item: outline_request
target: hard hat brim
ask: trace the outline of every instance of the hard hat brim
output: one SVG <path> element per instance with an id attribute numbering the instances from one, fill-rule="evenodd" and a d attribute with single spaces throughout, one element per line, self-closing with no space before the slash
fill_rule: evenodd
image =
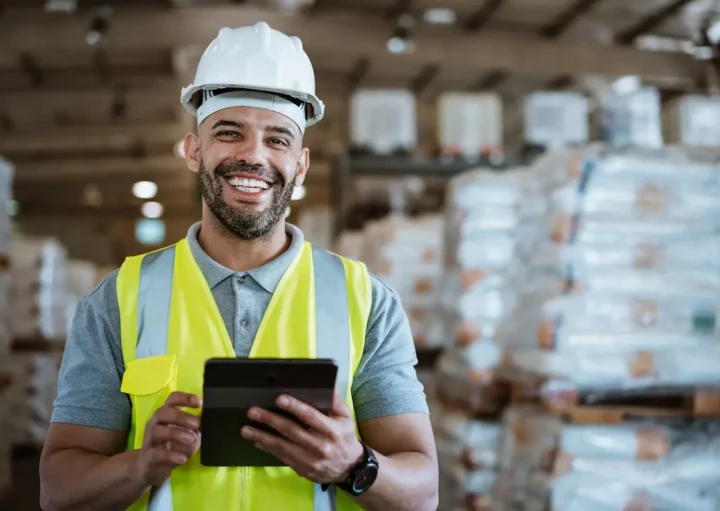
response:
<path id="1" fill-rule="evenodd" d="M 194 103 L 194 97 L 199 91 L 206 90 L 231 89 L 244 89 L 286 95 L 303 101 L 311 107 L 311 113 L 307 118 L 307 127 L 319 122 L 324 116 L 324 104 L 316 95 L 292 90 L 249 85 L 228 84 L 196 85 L 191 84 L 187 87 L 182 89 L 181 96 L 181 102 L 185 109 L 193 116 L 197 116 L 197 107 Z"/>

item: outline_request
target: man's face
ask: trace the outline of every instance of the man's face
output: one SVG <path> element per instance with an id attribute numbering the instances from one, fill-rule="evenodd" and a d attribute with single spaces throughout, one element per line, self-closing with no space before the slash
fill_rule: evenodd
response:
<path id="1" fill-rule="evenodd" d="M 211 214 L 230 232 L 243 239 L 256 239 L 269 235 L 284 216 L 296 184 L 301 184 L 304 179 L 309 157 L 307 149 L 303 149 L 300 130 L 290 119 L 280 114 L 266 110 L 243 107 L 236 107 L 219 111 L 206 119 L 199 128 L 197 136 L 189 135 L 186 141 L 186 152 L 191 169 L 195 165 L 200 175 L 202 195 Z"/>

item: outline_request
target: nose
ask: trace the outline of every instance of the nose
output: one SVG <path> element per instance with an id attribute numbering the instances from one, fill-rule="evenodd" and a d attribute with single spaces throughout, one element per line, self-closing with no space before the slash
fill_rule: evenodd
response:
<path id="1" fill-rule="evenodd" d="M 235 154 L 234 156 L 236 161 L 243 162 L 249 165 L 253 165 L 266 167 L 268 163 L 268 159 L 267 148 L 263 142 L 263 137 L 259 134 L 252 133 L 245 136 L 243 140 L 235 144 Z"/>

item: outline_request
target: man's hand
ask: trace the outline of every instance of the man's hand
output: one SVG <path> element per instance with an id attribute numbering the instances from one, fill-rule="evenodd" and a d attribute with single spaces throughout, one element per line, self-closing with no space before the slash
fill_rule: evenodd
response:
<path id="1" fill-rule="evenodd" d="M 180 407 L 195 408 L 201 407 L 201 401 L 199 397 L 191 394 L 175 392 L 169 396 L 164 405 L 155 412 L 147 424 L 142 446 L 138 458 L 138 475 L 145 484 L 152 486 L 156 486 L 163 483 L 167 479 L 174 468 L 185 463 L 198 450 L 200 443 L 200 417 L 181 411 Z"/>
<path id="2" fill-rule="evenodd" d="M 283 395 L 278 398 L 276 402 L 278 407 L 294 415 L 311 429 L 306 429 L 289 419 L 260 408 L 251 408 L 248 413 L 249 418 L 257 422 L 263 423 L 275 429 L 281 436 L 270 434 L 248 426 L 242 429 L 243 437 L 254 442 L 256 447 L 272 454 L 308 480 L 318 483 L 339 483 L 347 478 L 351 469 L 362 459 L 364 450 L 356 435 L 355 424 L 350 410 L 336 395 L 330 417 L 314 408 L 292 397 Z"/>

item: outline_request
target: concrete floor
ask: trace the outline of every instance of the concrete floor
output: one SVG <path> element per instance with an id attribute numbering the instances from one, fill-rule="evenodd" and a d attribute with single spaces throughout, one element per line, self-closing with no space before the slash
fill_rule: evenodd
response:
<path id="1" fill-rule="evenodd" d="M 18 451 L 15 456 L 13 469 L 14 488 L 9 497 L 9 501 L 0 502 L 0 511 L 41 511 L 39 504 L 39 479 L 38 470 L 40 457 L 39 452 L 29 451 Z"/>

